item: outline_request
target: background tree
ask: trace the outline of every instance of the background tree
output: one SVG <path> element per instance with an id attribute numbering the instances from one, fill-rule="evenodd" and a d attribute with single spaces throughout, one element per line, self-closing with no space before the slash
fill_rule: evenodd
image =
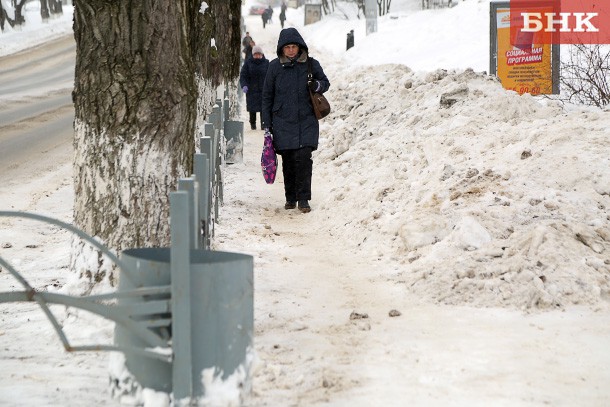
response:
<path id="1" fill-rule="evenodd" d="M 198 0 L 176 0 L 167 2 L 141 1 L 102 1 L 74 0 L 74 32 L 77 48 L 73 98 L 75 107 L 74 210 L 74 224 L 87 233 L 98 238 L 118 253 L 125 248 L 169 246 L 169 192 L 174 190 L 177 178 L 191 175 L 198 121 L 204 119 L 215 97 L 217 84 L 238 75 L 240 33 L 231 31 L 239 26 L 241 1 L 237 0 L 208 0 L 205 11 Z M 116 278 L 112 266 L 101 255 L 79 240 L 73 242 L 71 267 L 89 282 L 84 288 L 91 289 L 95 283 L 106 280 L 114 285 Z"/>
<path id="2" fill-rule="evenodd" d="M 49 3 L 48 5 L 49 1 L 47 0 L 40 0 L 40 9 L 41 17 L 43 21 L 48 20 L 49 16 L 50 18 Z"/>
<path id="3" fill-rule="evenodd" d="M 51 14 L 63 14 L 63 9 L 61 0 L 40 0 L 40 4 L 41 16 L 43 21 L 49 18 Z"/>
<path id="4" fill-rule="evenodd" d="M 390 11 L 391 0 L 377 0 L 378 10 L 379 16 L 382 16 L 386 14 Z"/>
<path id="5" fill-rule="evenodd" d="M 322 0 L 321 2 L 324 15 L 327 15 L 335 11 L 336 1 L 337 0 Z"/>
<path id="6" fill-rule="evenodd" d="M 597 106 L 600 108 L 610 104 L 610 47 L 606 45 L 590 45 L 576 44 L 565 47 L 568 49 L 568 57 L 561 63 L 561 98 L 570 102 Z"/>
<path id="7" fill-rule="evenodd" d="M 192 43 L 191 47 L 195 69 L 195 77 L 199 92 L 197 115 L 197 126 L 201 127 L 207 114 L 217 98 L 216 89 L 223 84 L 227 84 L 236 90 L 240 72 L 241 22 L 241 0 L 207 1 L 209 7 L 205 13 L 201 13 L 201 2 L 191 1 L 189 14 L 191 21 L 189 28 L 189 37 Z M 235 106 L 235 98 L 233 98 L 233 106 Z M 232 96 L 237 95 L 234 91 Z"/>
<path id="8" fill-rule="evenodd" d="M 0 0 L 0 30 L 4 31 L 5 23 L 9 21 L 9 17 L 7 12 L 4 8 L 2 3 Z"/>
<path id="9" fill-rule="evenodd" d="M 15 0 L 10 3 L 14 8 L 14 19 L 8 14 L 8 10 L 5 10 L 3 5 L 0 3 L 0 11 L 2 15 L 0 18 L 1 22 L 2 30 L 4 30 L 4 21 L 8 22 L 11 27 L 19 25 L 25 24 L 25 18 L 23 15 L 23 7 L 27 0 Z"/>

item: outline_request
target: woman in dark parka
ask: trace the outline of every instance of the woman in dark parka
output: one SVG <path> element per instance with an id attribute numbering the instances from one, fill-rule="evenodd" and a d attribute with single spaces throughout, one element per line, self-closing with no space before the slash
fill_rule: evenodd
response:
<path id="1" fill-rule="evenodd" d="M 249 113 L 249 121 L 251 125 L 251 129 L 256 129 L 256 113 L 261 112 L 262 106 L 262 93 L 269 62 L 264 56 L 261 46 L 254 46 L 252 49 L 252 57 L 246 60 L 240 72 L 240 84 L 244 93 L 246 94 L 246 106 Z"/>
<path id="2" fill-rule="evenodd" d="M 297 205 L 302 212 L 310 212 L 312 169 L 312 152 L 318 148 L 319 124 L 314 113 L 309 94 L 309 89 L 321 93 L 326 92 L 330 84 L 319 62 L 308 56 L 308 48 L 302 37 L 295 28 L 289 27 L 280 32 L 277 49 L 278 58 L 270 62 L 265 81 L 262 99 L 262 116 L 263 128 L 272 132 L 275 151 L 282 157 L 282 166 L 286 201 L 284 209 L 294 209 Z M 313 80 L 308 82 L 308 58 L 311 62 Z"/>

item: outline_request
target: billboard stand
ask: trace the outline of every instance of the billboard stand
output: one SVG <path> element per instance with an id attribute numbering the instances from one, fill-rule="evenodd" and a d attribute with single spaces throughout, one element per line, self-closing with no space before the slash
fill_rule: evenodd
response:
<path id="1" fill-rule="evenodd" d="M 497 76 L 505 89 L 514 90 L 520 94 L 529 93 L 533 95 L 544 94 L 559 94 L 560 48 L 559 44 L 547 44 L 534 34 L 520 31 L 511 45 L 511 17 L 509 1 L 491 1 L 490 6 L 490 74 Z M 541 10 L 552 9 L 552 1 L 541 1 L 536 3 Z"/>

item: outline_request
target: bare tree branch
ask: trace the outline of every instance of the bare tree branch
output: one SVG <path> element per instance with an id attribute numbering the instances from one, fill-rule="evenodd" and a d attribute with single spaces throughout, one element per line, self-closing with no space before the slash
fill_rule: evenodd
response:
<path id="1" fill-rule="evenodd" d="M 594 45 L 574 44 L 569 47 L 569 52 L 568 59 L 562 63 L 561 70 L 561 99 L 569 102 L 596 106 L 600 108 L 610 104 L 610 46 Z"/>

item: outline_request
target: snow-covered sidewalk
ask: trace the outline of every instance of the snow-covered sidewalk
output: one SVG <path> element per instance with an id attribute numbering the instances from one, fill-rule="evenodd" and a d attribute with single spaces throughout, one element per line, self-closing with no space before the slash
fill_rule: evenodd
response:
<path id="1" fill-rule="evenodd" d="M 297 210 L 284 211 L 281 170 L 274 186 L 265 185 L 260 169 L 260 152 L 262 148 L 262 131 L 246 131 L 243 163 L 228 166 L 226 172 L 225 202 L 215 240 L 217 249 L 248 253 L 255 257 L 255 348 L 258 356 L 253 376 L 253 394 L 248 406 L 274 405 L 298 406 L 323 405 L 347 406 L 454 405 L 604 405 L 610 398 L 604 389 L 610 373 L 605 367 L 610 361 L 607 349 L 610 332 L 610 314 L 593 312 L 586 308 L 571 308 L 565 311 L 526 315 L 518 310 L 426 305 L 393 278 L 400 264 L 353 250 L 353 244 L 333 234 L 332 226 L 338 219 L 328 219 L 328 212 L 318 208 L 331 186 L 315 175 L 311 214 L 302 214 Z"/>

